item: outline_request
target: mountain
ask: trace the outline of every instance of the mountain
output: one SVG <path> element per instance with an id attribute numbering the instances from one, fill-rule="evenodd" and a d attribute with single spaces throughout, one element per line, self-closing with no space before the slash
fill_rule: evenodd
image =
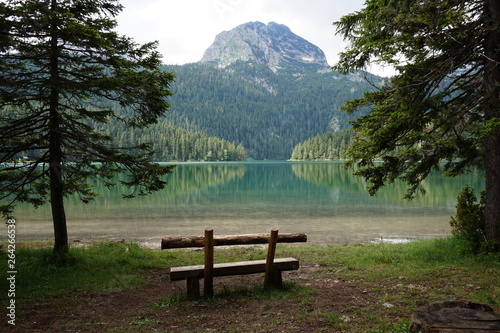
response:
<path id="1" fill-rule="evenodd" d="M 301 142 L 327 132 L 340 130 L 349 127 L 349 122 L 363 113 L 350 114 L 340 110 L 341 105 L 348 100 L 361 97 L 362 93 L 373 88 L 365 79 L 363 73 L 345 76 L 334 72 L 282 72 L 277 74 L 266 65 L 253 62 L 238 61 L 223 68 L 210 63 L 195 63 L 179 66 L 165 66 L 165 70 L 176 73 L 177 79 L 170 89 L 176 94 L 168 99 L 172 109 L 167 113 L 165 121 L 186 130 L 203 132 L 210 136 L 221 138 L 239 145 L 243 145 L 249 157 L 260 160 L 285 160 L 290 158 L 294 146 Z"/>
<path id="2" fill-rule="evenodd" d="M 205 52 L 200 62 L 183 65 L 165 66 L 164 70 L 175 73 L 177 79 L 170 89 L 176 94 L 169 98 L 171 108 L 163 121 L 186 130 L 202 132 L 211 137 L 217 137 L 244 147 L 250 158 L 262 160 L 277 159 L 285 160 L 290 158 L 293 148 L 298 144 L 314 137 L 330 132 L 334 132 L 350 127 L 349 122 L 364 113 L 358 112 L 350 115 L 339 109 L 345 101 L 361 97 L 364 92 L 373 89 L 372 83 L 382 79 L 368 73 L 358 72 L 347 75 L 332 72 L 321 49 L 291 32 L 288 27 L 272 22 L 266 25 L 259 22 L 249 22 L 217 35 L 214 42 Z"/>
<path id="3" fill-rule="evenodd" d="M 319 69 L 326 69 L 329 67 L 324 53 L 321 49 L 304 39 L 293 33 L 287 26 L 273 22 L 266 24 L 259 22 L 251 22 L 240 25 L 229 31 L 224 31 L 217 35 L 214 42 L 205 52 L 201 62 L 212 62 L 224 67 L 239 61 L 248 61 L 267 66 L 275 72 L 281 69 L 286 69 L 292 67 L 298 68 Z"/>
<path id="4" fill-rule="evenodd" d="M 350 127 L 349 122 L 364 113 L 348 114 L 339 109 L 345 101 L 361 97 L 363 93 L 374 88 L 365 78 L 376 83 L 381 78 L 362 72 L 344 75 L 331 71 L 321 50 L 312 44 L 292 33 L 286 26 L 273 23 L 267 25 L 257 22 L 251 22 L 219 34 L 212 45 L 206 51 L 202 61 L 183 65 L 165 65 L 163 70 L 175 73 L 176 79 L 169 89 L 176 95 L 167 98 L 172 107 L 161 122 L 191 132 L 201 132 L 208 136 L 207 143 L 191 142 L 186 134 L 180 135 L 186 138 L 167 150 L 181 151 L 182 155 L 197 159 L 193 150 L 202 152 L 202 157 L 219 152 L 218 160 L 234 155 L 244 155 L 245 150 L 249 158 L 259 160 L 289 160 L 295 145 L 325 133 L 340 131 Z M 175 134 L 168 134 L 166 127 L 155 127 L 154 131 L 138 130 L 132 135 L 137 142 L 154 141 L 157 146 L 168 145 L 159 137 L 175 141 Z M 216 149 L 211 143 L 214 137 L 227 141 L 232 145 L 218 144 Z M 313 151 L 302 152 L 298 157 L 315 155 L 316 147 Z M 318 152 L 326 148 L 318 141 Z M 303 145 L 304 149 L 312 145 Z"/>

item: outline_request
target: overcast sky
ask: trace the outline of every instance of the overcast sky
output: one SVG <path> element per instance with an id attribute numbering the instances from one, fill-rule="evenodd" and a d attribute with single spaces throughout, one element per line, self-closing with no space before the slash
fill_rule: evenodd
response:
<path id="1" fill-rule="evenodd" d="M 140 43 L 158 40 L 160 44 L 159 49 L 164 56 L 163 60 L 165 64 L 182 64 L 199 61 L 202 57 L 204 52 L 213 42 L 216 35 L 225 30 L 230 30 L 238 25 L 253 21 L 259 21 L 266 24 L 272 21 L 288 26 L 292 32 L 302 37 L 321 48 L 325 53 L 330 66 L 336 63 L 338 53 L 342 51 L 346 44 L 340 38 L 335 36 L 335 27 L 331 24 L 344 15 L 360 10 L 364 4 L 364 0 L 120 0 L 125 8 L 117 18 L 119 24 L 118 29 L 120 33 L 133 38 Z"/>

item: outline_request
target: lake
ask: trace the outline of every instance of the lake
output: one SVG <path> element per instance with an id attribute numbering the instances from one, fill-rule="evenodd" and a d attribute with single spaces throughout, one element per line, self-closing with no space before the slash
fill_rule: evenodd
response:
<path id="1" fill-rule="evenodd" d="M 201 235 L 206 227 L 213 227 L 215 235 L 250 233 L 265 233 L 276 227 L 282 232 L 303 232 L 308 234 L 308 242 L 318 244 L 381 241 L 395 241 L 446 236 L 450 234 L 449 217 L 455 214 L 456 196 L 465 185 L 471 185 L 477 192 L 484 188 L 484 180 L 478 173 L 452 178 L 445 178 L 436 173 L 423 182 L 428 194 L 408 201 L 402 199 L 406 191 L 404 184 L 394 184 L 382 189 L 374 198 L 368 195 L 365 182 L 344 169 L 342 163 L 329 162 L 321 163 L 299 163 L 279 161 L 275 162 L 194 163 L 179 163 L 174 174 L 168 176 L 168 185 L 165 190 L 148 196 L 134 199 L 121 199 L 121 191 L 128 190 L 118 186 L 110 190 L 98 184 L 95 188 L 100 197 L 88 204 L 82 204 L 76 197 L 66 200 L 69 240 L 88 240 L 97 239 L 139 241 L 159 244 L 161 238 L 166 236 Z M 52 224 L 48 205 L 35 210 L 29 205 L 19 205 L 15 213 L 18 240 L 53 239 Z"/>

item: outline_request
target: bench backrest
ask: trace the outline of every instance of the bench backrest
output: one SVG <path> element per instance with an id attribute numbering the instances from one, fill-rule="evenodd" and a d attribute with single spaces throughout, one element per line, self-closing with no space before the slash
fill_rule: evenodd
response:
<path id="1" fill-rule="evenodd" d="M 269 243 L 270 234 L 245 234 L 243 235 L 235 235 L 213 236 L 213 246 L 243 245 L 258 244 L 265 244 Z M 167 237 L 162 239 L 161 245 L 161 249 L 187 248 L 196 247 L 205 247 L 205 236 L 189 236 L 187 237 Z M 303 233 L 286 233 L 277 235 L 277 243 L 307 242 L 307 235 Z M 206 230 L 212 230 L 211 228 Z"/>

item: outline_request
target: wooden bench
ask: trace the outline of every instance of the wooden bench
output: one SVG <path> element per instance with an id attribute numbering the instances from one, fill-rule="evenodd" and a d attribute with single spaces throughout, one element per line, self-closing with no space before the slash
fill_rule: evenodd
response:
<path id="1" fill-rule="evenodd" d="M 204 236 L 180 237 L 174 237 L 162 238 L 161 250 L 166 249 L 200 247 L 204 247 L 204 265 L 187 266 L 170 268 L 170 277 L 171 281 L 187 279 L 187 293 L 189 297 L 200 297 L 199 279 L 204 277 L 204 295 L 208 297 L 213 297 L 213 277 L 218 276 L 241 275 L 259 273 L 265 273 L 264 284 L 265 287 L 273 286 L 278 288 L 282 287 L 282 271 L 298 270 L 299 266 L 299 261 L 294 258 L 284 258 L 274 259 L 275 253 L 276 243 L 307 242 L 307 234 L 282 234 L 278 235 L 278 229 L 273 229 L 270 234 L 261 234 L 222 236 L 214 237 L 212 228 L 207 228 Z M 267 259 L 263 260 L 259 260 L 214 264 L 214 246 L 244 245 L 255 244 L 264 244 L 268 243 Z"/>

